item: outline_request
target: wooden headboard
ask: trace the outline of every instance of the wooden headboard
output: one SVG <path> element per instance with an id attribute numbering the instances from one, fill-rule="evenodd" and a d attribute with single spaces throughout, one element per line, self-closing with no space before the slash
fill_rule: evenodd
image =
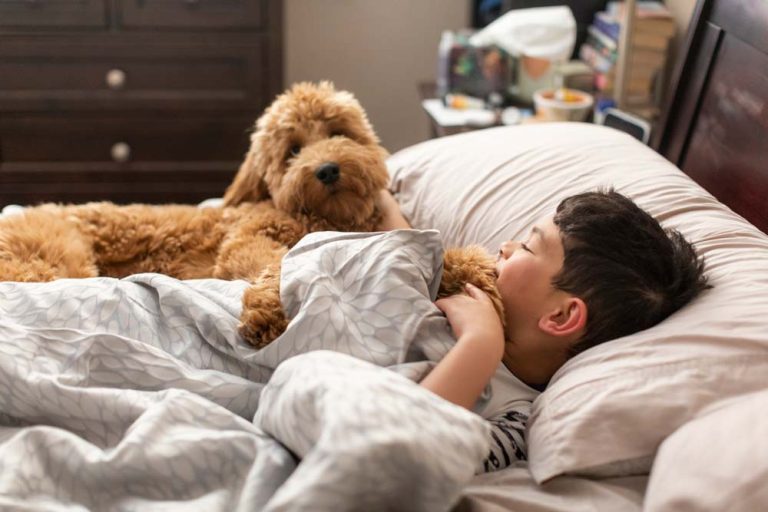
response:
<path id="1" fill-rule="evenodd" d="M 672 78 L 671 89 L 653 147 L 721 201 L 764 231 L 768 233 L 768 0 L 699 0 L 692 18 L 683 52 Z"/>

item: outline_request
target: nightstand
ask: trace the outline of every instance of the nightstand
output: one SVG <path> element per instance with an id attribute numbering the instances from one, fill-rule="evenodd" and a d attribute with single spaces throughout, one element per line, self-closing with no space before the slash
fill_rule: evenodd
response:
<path id="1" fill-rule="evenodd" d="M 427 106 L 426 102 L 437 98 L 436 89 L 436 84 L 433 82 L 422 82 L 418 84 L 419 96 L 422 103 L 422 107 L 428 118 L 430 123 L 431 137 L 434 138 L 440 137 L 487 128 L 501 125 L 500 121 L 493 122 L 492 124 L 485 124 L 481 125 L 473 124 L 449 125 L 441 124 L 440 120 L 434 115 L 434 111 Z"/>
<path id="2" fill-rule="evenodd" d="M 519 104 L 520 112 L 515 109 L 507 109 L 514 112 L 508 112 L 517 116 L 512 122 L 500 115 L 495 116 L 489 112 L 479 112 L 486 115 L 474 116 L 470 115 L 462 116 L 460 111 L 454 111 L 440 112 L 444 109 L 441 100 L 437 99 L 435 82 L 420 82 L 418 86 L 422 107 L 430 122 L 431 137 L 435 138 L 482 129 L 511 124 L 517 124 L 521 122 L 525 122 L 526 116 L 521 120 L 522 111 L 526 109 L 530 110 L 530 104 Z"/>

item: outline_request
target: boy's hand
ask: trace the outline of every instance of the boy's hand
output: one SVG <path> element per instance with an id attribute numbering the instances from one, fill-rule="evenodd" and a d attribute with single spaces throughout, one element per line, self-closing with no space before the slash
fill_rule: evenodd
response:
<path id="1" fill-rule="evenodd" d="M 381 231 L 388 231 L 398 229 L 409 229 L 411 226 L 402 214 L 399 205 L 390 192 L 383 188 L 379 193 L 377 200 L 378 205 L 381 211 L 382 218 L 377 229 Z"/>
<path id="2" fill-rule="evenodd" d="M 438 308 L 445 313 L 452 328 L 457 337 L 457 342 L 446 355 L 420 383 L 420 385 L 451 402 L 471 410 L 485 387 L 492 377 L 504 354 L 504 337 L 502 325 L 490 299 L 484 292 L 469 283 L 466 287 L 468 295 L 456 295 L 441 299 L 435 302 Z"/>
<path id="3" fill-rule="evenodd" d="M 444 312 L 457 338 L 465 337 L 497 344 L 499 348 L 499 353 L 503 355 L 504 341 L 504 335 L 503 328 L 492 302 L 486 293 L 468 282 L 466 286 L 467 295 L 455 295 L 437 300 L 435 304 L 440 310 Z"/>

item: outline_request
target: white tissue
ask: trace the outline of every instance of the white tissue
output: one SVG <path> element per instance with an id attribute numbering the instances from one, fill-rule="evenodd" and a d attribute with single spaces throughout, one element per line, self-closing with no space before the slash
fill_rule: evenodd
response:
<path id="1" fill-rule="evenodd" d="M 576 38 L 576 21 L 569 7 L 565 6 L 513 10 L 508 12 L 468 39 L 471 45 L 479 46 L 495 44 L 514 56 L 527 56 L 559 62 L 568 60 L 573 51 Z"/>
<path id="2" fill-rule="evenodd" d="M 218 208 L 223 206 L 224 202 L 223 198 L 208 198 L 198 204 L 198 208 Z"/>
<path id="3" fill-rule="evenodd" d="M 24 212 L 24 207 L 19 205 L 11 204 L 6 206 L 0 210 L 0 217 L 9 217 L 15 215 L 19 215 Z"/>

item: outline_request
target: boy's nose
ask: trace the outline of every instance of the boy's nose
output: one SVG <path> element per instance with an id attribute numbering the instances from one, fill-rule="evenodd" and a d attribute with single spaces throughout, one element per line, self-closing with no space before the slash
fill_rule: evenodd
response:
<path id="1" fill-rule="evenodd" d="M 504 259 L 508 258 L 515 250 L 519 243 L 511 240 L 509 240 L 502 243 L 499 250 L 499 256 Z"/>

